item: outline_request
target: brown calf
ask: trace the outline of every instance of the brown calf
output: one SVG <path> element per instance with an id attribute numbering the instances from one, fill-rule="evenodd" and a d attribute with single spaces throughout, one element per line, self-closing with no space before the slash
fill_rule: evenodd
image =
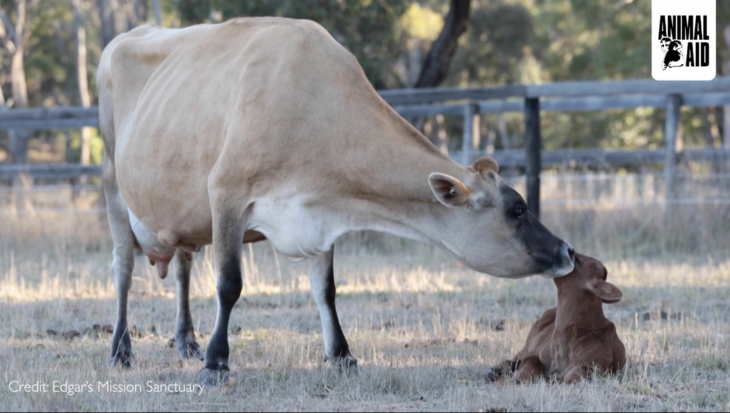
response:
<path id="1" fill-rule="evenodd" d="M 490 369 L 487 376 L 490 380 L 495 380 L 511 370 L 518 382 L 531 381 L 541 377 L 552 378 L 569 383 L 579 380 L 592 370 L 602 373 L 615 373 L 625 365 L 625 347 L 617 335 L 615 325 L 604 316 L 602 303 L 610 304 L 618 302 L 622 296 L 622 292 L 614 285 L 606 282 L 607 270 L 599 261 L 587 256 L 576 254 L 574 271 L 565 276 L 554 279 L 558 292 L 558 306 L 548 310 L 533 324 L 524 347 L 512 360 L 507 360 L 500 366 Z"/>

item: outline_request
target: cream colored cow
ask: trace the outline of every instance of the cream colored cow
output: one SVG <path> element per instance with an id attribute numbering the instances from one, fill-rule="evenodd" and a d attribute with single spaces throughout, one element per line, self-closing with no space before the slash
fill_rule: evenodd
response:
<path id="1" fill-rule="evenodd" d="M 182 29 L 162 29 L 148 24 L 119 36 L 104 50 L 98 72 L 100 123 L 105 142 L 103 178 L 114 245 L 113 274 L 118 296 L 118 314 L 112 344 L 111 362 L 127 365 L 132 361 L 126 314 L 135 246 L 141 248 L 164 277 L 171 258 L 178 262 L 178 348 L 183 357 L 199 355 L 187 302 L 191 252 L 212 243 L 217 275 L 218 312 L 200 379 L 214 383 L 228 372 L 227 328 L 230 312 L 242 289 L 240 262 L 242 243 L 268 239 L 278 251 L 291 257 L 310 260 L 309 277 L 321 317 L 327 357 L 355 365 L 336 315 L 332 265 L 334 240 L 350 231 L 375 230 L 432 244 L 445 249 L 470 268 L 499 277 L 521 277 L 536 274 L 557 278 L 573 270 L 572 247 L 554 236 L 527 212 L 524 200 L 500 179 L 495 161 L 485 157 L 465 168 L 450 160 L 384 102 L 369 83 L 356 59 L 320 26 L 310 21 L 275 18 L 243 18 L 216 25 L 200 25 Z"/>

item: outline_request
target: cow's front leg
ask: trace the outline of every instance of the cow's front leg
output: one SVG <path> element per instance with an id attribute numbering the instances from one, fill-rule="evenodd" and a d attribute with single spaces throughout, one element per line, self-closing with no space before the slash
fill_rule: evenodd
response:
<path id="1" fill-rule="evenodd" d="M 335 306 L 336 290 L 333 271 L 333 265 L 334 245 L 328 252 L 310 260 L 309 267 L 309 278 L 313 295 L 319 311 L 323 330 L 324 343 L 327 359 L 334 364 L 342 366 L 348 369 L 357 367 L 357 361 L 350 353 L 348 344 L 342 331 Z"/>
<path id="2" fill-rule="evenodd" d="M 204 355 L 197 341 L 196 343 L 189 303 L 189 293 L 190 275 L 193 257 L 191 253 L 188 253 L 178 248 L 174 257 L 176 264 L 177 298 L 177 316 L 175 338 L 176 347 L 181 360 L 196 358 L 200 360 L 204 360 Z"/>
<path id="3" fill-rule="evenodd" d="M 205 355 L 205 366 L 200 373 L 201 383 L 205 385 L 215 385 L 227 382 L 229 377 L 229 346 L 227 336 L 230 314 L 242 291 L 241 254 L 241 249 L 244 231 L 241 216 L 234 213 L 223 214 L 214 209 L 213 224 L 213 251 L 217 275 L 217 312 L 215 324 Z"/>

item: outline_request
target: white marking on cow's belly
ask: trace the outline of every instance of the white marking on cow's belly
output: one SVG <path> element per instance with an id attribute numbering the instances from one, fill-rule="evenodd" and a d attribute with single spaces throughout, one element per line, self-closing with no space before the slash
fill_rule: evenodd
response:
<path id="1" fill-rule="evenodd" d="M 314 257 L 326 252 L 334 242 L 344 231 L 342 227 L 332 216 L 328 217 L 323 213 L 318 213 L 303 206 L 303 201 L 295 196 L 291 198 L 278 198 L 287 200 L 283 202 L 277 202 L 271 199 L 258 200 L 249 219 L 249 229 L 258 231 L 265 235 L 278 251 L 285 255 L 290 259 L 296 260 Z"/>
<path id="2" fill-rule="evenodd" d="M 161 243 L 158 240 L 157 234 L 146 228 L 142 222 L 136 217 L 132 211 L 128 207 L 128 212 L 131 226 L 136 240 L 143 252 L 151 258 L 156 257 L 163 257 L 172 256 L 174 253 L 175 247 L 168 246 Z"/>

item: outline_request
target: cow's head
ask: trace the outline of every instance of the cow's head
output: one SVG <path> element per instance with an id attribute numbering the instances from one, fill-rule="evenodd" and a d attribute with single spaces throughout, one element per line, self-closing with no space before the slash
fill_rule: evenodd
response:
<path id="1" fill-rule="evenodd" d="M 496 160 L 483 156 L 470 167 L 464 180 L 440 173 L 429 174 L 429 185 L 439 202 L 450 209 L 445 221 L 448 226 L 441 235 L 441 242 L 460 261 L 472 269 L 499 277 L 514 278 L 540 274 L 549 278 L 560 277 L 572 271 L 574 250 L 571 245 L 558 238 L 542 225 L 535 216 L 528 212 L 526 202 L 516 191 L 505 184 L 499 175 Z"/>
<path id="2" fill-rule="evenodd" d="M 622 293 L 620 289 L 607 281 L 607 270 L 603 264 L 596 259 L 580 254 L 575 254 L 575 268 L 571 273 L 563 277 L 554 280 L 560 294 L 569 297 L 578 297 L 585 296 L 586 293 L 597 297 L 604 303 L 611 304 L 618 302 L 622 297 Z"/>

